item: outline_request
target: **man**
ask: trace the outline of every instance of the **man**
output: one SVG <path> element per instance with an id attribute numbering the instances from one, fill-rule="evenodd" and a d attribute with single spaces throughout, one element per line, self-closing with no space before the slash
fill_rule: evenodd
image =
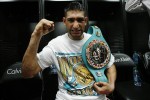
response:
<path id="1" fill-rule="evenodd" d="M 22 73 L 24 77 L 32 77 L 42 70 L 48 67 L 53 63 L 56 67 L 58 73 L 59 79 L 59 89 L 56 95 L 56 100 L 107 100 L 106 95 L 112 93 L 115 87 L 116 74 L 116 70 L 114 64 L 113 65 L 114 59 L 113 55 L 111 55 L 111 57 L 110 61 L 107 66 L 107 71 L 108 83 L 106 82 L 95 82 L 94 84 L 94 79 L 93 77 L 87 69 L 82 62 L 81 51 L 82 53 L 82 47 L 86 41 L 90 38 L 91 35 L 84 32 L 87 22 L 88 18 L 87 18 L 83 8 L 80 3 L 76 2 L 71 2 L 65 10 L 65 17 L 63 17 L 63 22 L 67 29 L 67 33 L 63 35 L 57 37 L 49 42 L 47 46 L 45 46 L 41 52 L 37 53 L 40 41 L 43 35 L 45 35 L 50 32 L 54 30 L 54 22 L 49 20 L 43 19 L 37 24 L 31 36 L 31 38 L 27 49 L 24 55 L 23 60 Z M 79 88 L 73 88 L 77 86 L 77 85 L 81 87 Z"/>

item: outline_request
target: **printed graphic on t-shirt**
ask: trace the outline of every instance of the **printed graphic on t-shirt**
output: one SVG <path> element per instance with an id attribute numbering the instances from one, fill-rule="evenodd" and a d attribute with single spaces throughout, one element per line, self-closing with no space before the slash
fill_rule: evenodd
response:
<path id="1" fill-rule="evenodd" d="M 64 80 L 65 80 L 64 87 L 66 90 L 67 88 L 68 93 L 72 94 L 81 95 L 97 95 L 97 93 L 93 90 L 92 86 L 94 82 L 94 77 L 92 75 L 85 66 L 82 62 L 82 59 L 81 54 L 77 53 L 58 53 L 56 54 L 60 68 L 60 73 L 61 73 Z"/>

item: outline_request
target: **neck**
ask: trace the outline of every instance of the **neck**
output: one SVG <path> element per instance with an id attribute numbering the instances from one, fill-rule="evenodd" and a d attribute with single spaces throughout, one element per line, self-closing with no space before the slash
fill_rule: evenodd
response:
<path id="1" fill-rule="evenodd" d="M 71 33 L 68 33 L 68 37 L 73 40 L 82 40 L 84 38 L 84 34 L 83 34 L 79 37 L 74 37 L 69 34 Z"/>

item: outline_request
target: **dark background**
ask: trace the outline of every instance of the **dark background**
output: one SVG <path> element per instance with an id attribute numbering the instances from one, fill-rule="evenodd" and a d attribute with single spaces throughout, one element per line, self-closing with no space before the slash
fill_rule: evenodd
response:
<path id="1" fill-rule="evenodd" d="M 147 12 L 139 13 L 126 13 L 124 9 L 124 3 L 120 0 L 114 2 L 110 1 L 108 2 L 104 0 L 100 1 L 101 0 L 91 0 L 88 2 L 88 6 L 89 24 L 91 25 L 95 25 L 99 26 L 113 53 L 120 52 L 128 54 L 130 56 L 132 56 L 133 52 L 136 51 L 143 53 L 149 51 L 148 44 L 148 38 L 150 31 L 150 18 Z M 35 26 L 39 20 L 39 4 L 38 0 L 17 0 L 19 1 L 7 2 L 1 2 L 0 0 L 0 77 L 1 79 L 2 75 L 7 68 L 9 66 L 15 63 L 16 62 L 21 61 L 24 53 L 28 45 L 29 39 L 30 41 L 30 36 Z M 45 18 L 51 20 L 55 22 L 55 31 L 43 37 L 40 44 L 39 51 L 47 44 L 50 40 L 59 35 L 64 34 L 65 30 L 65 28 L 62 23 L 63 11 L 64 7 L 71 1 L 47 1 L 49 0 L 45 1 Z"/>

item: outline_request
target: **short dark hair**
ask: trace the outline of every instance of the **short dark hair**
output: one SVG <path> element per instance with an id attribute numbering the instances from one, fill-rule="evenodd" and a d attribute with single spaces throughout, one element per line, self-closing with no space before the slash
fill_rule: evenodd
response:
<path id="1" fill-rule="evenodd" d="M 71 10 L 83 11 L 85 16 L 85 11 L 83 5 L 80 3 L 75 1 L 70 3 L 69 4 L 64 10 L 64 14 L 66 17 L 67 12 Z"/>

